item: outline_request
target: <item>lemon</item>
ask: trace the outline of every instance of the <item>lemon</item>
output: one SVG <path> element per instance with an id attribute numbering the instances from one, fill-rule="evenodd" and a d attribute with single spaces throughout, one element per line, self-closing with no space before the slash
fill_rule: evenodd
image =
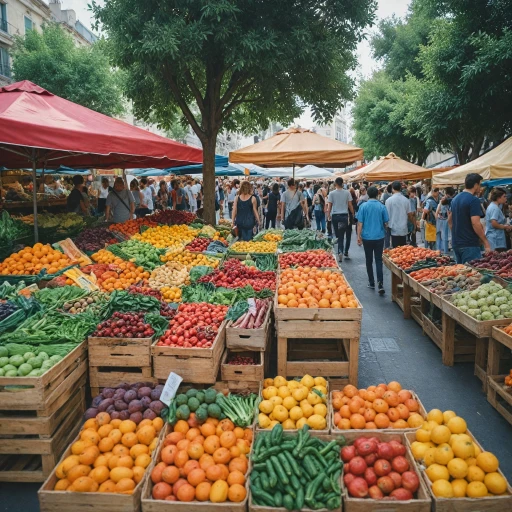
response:
<path id="1" fill-rule="evenodd" d="M 287 385 L 287 381 L 284 377 L 280 376 L 278 376 L 274 378 L 274 385 L 277 389 L 278 388 L 282 386 L 286 386 Z"/>
<path id="2" fill-rule="evenodd" d="M 422 428 L 426 430 L 431 431 L 436 427 L 439 425 L 436 422 L 432 421 L 425 421 L 423 424 Z"/>
<path id="3" fill-rule="evenodd" d="M 300 383 L 298 381 L 294 380 L 289 380 L 291 381 L 288 381 L 287 385 L 290 390 L 294 390 L 299 388 L 300 387 Z"/>
<path id="4" fill-rule="evenodd" d="M 317 414 L 312 414 L 307 420 L 307 424 L 314 430 L 325 430 L 327 425 L 326 418 L 323 417 Z"/>
<path id="5" fill-rule="evenodd" d="M 454 411 L 450 410 L 443 412 L 443 423 L 446 425 L 451 418 L 456 417 L 456 413 Z"/>
<path id="6" fill-rule="evenodd" d="M 458 498 L 459 497 L 465 497 L 466 495 L 466 491 L 468 484 L 468 482 L 463 478 L 459 478 L 461 479 L 456 479 L 451 482 L 454 495 L 454 497 Z"/>
<path id="7" fill-rule="evenodd" d="M 429 448 L 429 446 L 427 443 L 423 443 L 416 441 L 411 444 L 411 450 L 415 459 L 417 460 L 421 460 L 423 459 L 426 452 Z"/>
<path id="8" fill-rule="evenodd" d="M 289 397 L 291 396 L 291 392 L 287 385 L 283 385 L 278 388 L 278 396 L 279 396 L 284 399 L 284 398 Z"/>
<path id="9" fill-rule="evenodd" d="M 307 423 L 307 419 L 304 417 L 303 417 L 296 421 L 296 428 L 298 429 L 302 429 L 304 425 L 308 424 Z"/>
<path id="10" fill-rule="evenodd" d="M 412 413 L 407 420 L 407 423 L 410 428 L 417 428 L 422 426 L 424 422 L 424 420 L 420 414 L 416 413 Z"/>
<path id="11" fill-rule="evenodd" d="M 327 395 L 327 391 L 326 387 L 322 386 L 318 386 L 316 385 L 312 388 L 319 391 L 325 395 Z"/>
<path id="12" fill-rule="evenodd" d="M 310 392 L 307 397 L 307 401 L 312 405 L 314 405 L 322 403 L 322 401 L 321 397 L 316 394 L 317 393 Z"/>
<path id="13" fill-rule="evenodd" d="M 298 402 L 300 402 L 305 399 L 307 398 L 308 393 L 307 388 L 300 387 L 296 389 L 293 389 L 292 393 L 292 397 Z M 303 390 L 306 389 L 306 391 Z"/>
<path id="14" fill-rule="evenodd" d="M 453 451 L 449 445 L 446 444 L 441 446 L 437 447 L 434 455 L 435 462 L 438 464 L 444 465 L 446 466 L 454 457 Z"/>
<path id="15" fill-rule="evenodd" d="M 423 461 L 425 466 L 427 467 L 435 463 L 435 459 L 434 456 L 437 449 L 438 448 L 428 448 L 425 453 L 423 457 Z"/>
<path id="16" fill-rule="evenodd" d="M 300 382 L 309 389 L 313 387 L 315 384 L 313 377 L 307 374 L 303 376 Z"/>
<path id="17" fill-rule="evenodd" d="M 416 441 L 423 442 L 429 442 L 431 438 L 431 432 L 427 430 L 423 429 L 418 429 L 416 432 Z"/>
<path id="18" fill-rule="evenodd" d="M 295 407 L 296 407 L 298 403 L 297 402 L 292 396 L 288 396 L 282 401 L 282 405 L 288 410 L 290 410 Z"/>
<path id="19" fill-rule="evenodd" d="M 438 480 L 449 480 L 450 476 L 448 470 L 445 466 L 438 464 L 431 464 L 425 471 L 425 472 L 432 483 Z"/>
<path id="20" fill-rule="evenodd" d="M 438 425 L 432 429 L 431 434 L 431 441 L 437 444 L 441 444 L 446 443 L 450 440 L 451 432 L 447 426 L 442 425 Z"/>
<path id="21" fill-rule="evenodd" d="M 457 439 L 452 444 L 452 449 L 456 457 L 461 458 L 465 460 L 471 457 L 475 457 L 475 446 L 472 441 L 468 441 Z"/>
<path id="22" fill-rule="evenodd" d="M 427 421 L 433 421 L 440 425 L 443 423 L 443 414 L 441 410 L 437 409 L 433 409 L 427 413 Z"/>
<path id="23" fill-rule="evenodd" d="M 295 429 L 296 427 L 296 422 L 289 418 L 283 422 L 282 425 L 283 429 Z"/>
<path id="24" fill-rule="evenodd" d="M 260 428 L 262 428 L 266 429 L 270 427 L 271 421 L 267 415 L 262 413 L 259 413 L 258 417 L 258 421 Z"/>
<path id="25" fill-rule="evenodd" d="M 499 462 L 495 455 L 490 452 L 482 452 L 476 456 L 476 462 L 477 466 L 483 470 L 484 472 L 489 473 L 496 472 L 499 466 Z"/>
<path id="26" fill-rule="evenodd" d="M 484 479 L 484 483 L 488 490 L 490 492 L 495 495 L 499 495 L 505 493 L 507 489 L 507 482 L 504 477 L 497 472 L 491 472 L 486 474 Z"/>
<path id="27" fill-rule="evenodd" d="M 450 430 L 452 434 L 462 434 L 467 431 L 467 426 L 466 422 L 463 418 L 455 416 L 450 419 L 449 420 L 446 425 Z"/>
<path id="28" fill-rule="evenodd" d="M 276 425 L 280 424 L 280 422 L 276 420 L 272 420 L 270 424 L 270 427 L 269 428 L 271 429 Z"/>
<path id="29" fill-rule="evenodd" d="M 464 460 L 468 466 L 476 466 L 476 459 L 475 457 L 471 457 Z"/>
<path id="30" fill-rule="evenodd" d="M 435 481 L 432 485 L 432 491 L 435 496 L 441 498 L 454 498 L 454 492 L 451 483 L 446 479 L 440 479 Z"/>
<path id="31" fill-rule="evenodd" d="M 282 405 L 283 403 L 283 399 L 279 396 L 274 396 L 269 399 L 269 400 L 274 406 L 277 405 Z"/>
<path id="32" fill-rule="evenodd" d="M 469 483 L 466 489 L 466 495 L 471 498 L 479 498 L 487 496 L 488 492 L 487 488 L 482 481 L 473 481 Z"/>
<path id="33" fill-rule="evenodd" d="M 475 457 L 478 457 L 482 452 L 482 451 L 477 444 L 474 443 Z"/>
<path id="34" fill-rule="evenodd" d="M 259 407 L 260 412 L 261 412 L 268 415 L 269 414 L 273 412 L 274 408 L 274 404 L 269 400 L 264 400 L 260 402 Z"/>
<path id="35" fill-rule="evenodd" d="M 269 386 L 269 387 L 264 389 L 262 392 L 262 394 L 263 398 L 267 400 L 274 396 L 277 396 L 278 392 L 278 391 L 277 387 L 273 386 Z"/>
<path id="36" fill-rule="evenodd" d="M 300 419 L 304 416 L 304 414 L 302 410 L 299 406 L 294 406 L 294 407 L 290 409 L 289 414 L 290 419 L 293 419 L 291 420 L 296 421 Z"/>
<path id="37" fill-rule="evenodd" d="M 314 410 L 313 406 L 306 401 L 304 402 L 306 403 L 301 403 L 300 407 L 302 411 L 304 416 L 306 419 L 310 417 L 310 416 L 314 414 Z"/>
<path id="38" fill-rule="evenodd" d="M 468 469 L 467 480 L 470 482 L 483 482 L 485 477 L 485 473 L 480 467 L 476 466 L 469 466 Z"/>
<path id="39" fill-rule="evenodd" d="M 326 417 L 327 413 L 327 408 L 325 404 L 321 403 L 322 404 L 315 404 L 313 408 L 314 414 L 317 414 L 323 417 Z"/>
<path id="40" fill-rule="evenodd" d="M 265 379 L 263 384 L 264 386 L 264 388 L 266 388 L 274 385 L 274 379 L 270 378 L 266 378 L 268 379 Z"/>
<path id="41" fill-rule="evenodd" d="M 289 417 L 288 410 L 282 405 L 277 405 L 272 412 L 274 419 L 281 423 L 283 423 Z"/>
<path id="42" fill-rule="evenodd" d="M 461 479 L 465 478 L 468 473 L 468 465 L 463 459 L 459 458 L 454 458 L 448 462 L 447 467 L 450 474 L 453 478 L 457 479 Z"/>
<path id="43" fill-rule="evenodd" d="M 327 382 L 325 378 L 321 377 L 315 377 L 314 380 L 314 385 L 317 386 L 324 386 L 326 389 L 327 385 Z"/>

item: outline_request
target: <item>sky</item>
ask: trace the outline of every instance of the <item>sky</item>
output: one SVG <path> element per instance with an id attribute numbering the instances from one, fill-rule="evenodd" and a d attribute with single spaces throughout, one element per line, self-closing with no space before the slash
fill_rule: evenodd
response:
<path id="1" fill-rule="evenodd" d="M 378 69 L 379 65 L 372 57 L 368 39 L 359 44 L 357 50 L 359 65 L 357 72 L 358 76 L 369 77 L 374 70 Z M 410 0 L 378 0 L 377 17 L 377 22 L 381 19 L 387 18 L 394 14 L 399 17 L 405 16 Z M 62 9 L 71 9 L 75 10 L 78 19 L 86 26 L 90 29 L 91 23 L 91 14 L 86 7 L 90 0 L 61 0 Z M 295 121 L 301 126 L 307 128 L 311 128 L 314 124 L 309 111 L 305 111 L 303 115 Z M 375 28 L 375 26 L 367 30 L 369 36 Z M 104 3 L 100 0 L 99 3 Z"/>

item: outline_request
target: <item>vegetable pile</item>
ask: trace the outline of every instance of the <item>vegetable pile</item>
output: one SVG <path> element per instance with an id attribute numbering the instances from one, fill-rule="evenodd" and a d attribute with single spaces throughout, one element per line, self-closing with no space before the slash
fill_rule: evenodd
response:
<path id="1" fill-rule="evenodd" d="M 251 241 L 238 241 L 233 244 L 230 248 L 230 252 L 235 253 L 275 253 L 277 249 L 277 243 L 275 242 L 263 241 L 259 242 Z"/>
<path id="2" fill-rule="evenodd" d="M 313 510 L 324 509 L 332 510 L 341 507 L 341 497 L 340 480 L 343 464 L 340 458 L 340 446 L 344 440 L 327 442 L 311 436 L 307 424 L 294 435 L 283 434 L 283 428 L 278 425 L 273 428 L 271 433 L 259 433 L 254 444 L 253 465 L 250 477 L 250 488 L 254 504 L 267 507 L 283 507 L 289 510 L 301 510 L 306 507 Z"/>
<path id="3" fill-rule="evenodd" d="M 267 312 L 271 306 L 270 300 L 255 299 L 255 308 L 253 309 L 248 307 L 248 310 L 233 323 L 231 327 L 243 329 L 256 329 L 262 327 L 264 321 L 266 317 Z"/>
<path id="4" fill-rule="evenodd" d="M 190 276 L 186 266 L 180 263 L 170 261 L 163 265 L 157 267 L 151 274 L 148 281 L 149 286 L 154 289 L 158 290 L 164 287 L 190 285 Z"/>
<path id="5" fill-rule="evenodd" d="M 141 217 L 143 218 L 132 219 L 123 223 L 113 224 L 109 226 L 109 230 L 118 232 L 127 238 L 129 238 L 139 233 L 142 226 L 146 226 L 151 227 L 158 225 L 157 221 L 151 220 L 151 217 Z"/>
<path id="6" fill-rule="evenodd" d="M 421 283 L 441 279 L 445 277 L 456 277 L 462 274 L 469 274 L 470 277 L 477 274 L 476 272 L 465 265 L 461 264 L 457 264 L 457 265 L 432 268 L 424 268 L 410 273 L 410 277 Z"/>
<path id="7" fill-rule="evenodd" d="M 336 261 L 331 253 L 324 250 L 311 250 L 313 251 L 295 252 L 288 252 L 279 256 L 279 266 L 284 269 L 292 267 L 293 268 L 301 266 L 306 267 L 329 268 L 338 268 Z"/>
<path id="8" fill-rule="evenodd" d="M 130 339 L 137 338 L 151 338 L 155 332 L 151 325 L 144 322 L 144 315 L 139 313 L 114 313 L 114 315 L 109 319 L 99 324 L 93 334 L 94 337 L 107 337 L 126 338 Z"/>
<path id="9" fill-rule="evenodd" d="M 141 242 L 136 239 L 132 239 L 118 244 L 110 245 L 108 248 L 109 251 L 125 260 L 130 260 L 147 270 L 152 270 L 161 265 L 160 257 L 163 252 L 150 244 Z"/>
<path id="10" fill-rule="evenodd" d="M 165 225 L 150 228 L 139 234 L 134 235 L 132 239 L 148 243 L 157 248 L 165 249 L 175 247 L 180 247 L 192 241 L 199 231 L 184 225 L 179 225 L 169 226 Z"/>
<path id="11" fill-rule="evenodd" d="M 190 252 L 183 247 L 169 251 L 161 257 L 161 262 L 173 262 L 180 263 L 186 266 L 188 270 L 196 266 L 209 266 L 215 268 L 217 268 L 220 262 L 219 258 L 213 257 L 209 257 L 203 254 Z"/>
<path id="12" fill-rule="evenodd" d="M 62 356 L 57 354 L 51 356 L 47 353 L 38 349 L 31 351 L 20 353 L 20 349 L 30 348 L 21 346 L 15 347 L 13 343 L 12 345 L 0 346 L 0 376 L 11 377 L 39 377 L 57 363 L 62 360 Z"/>
<path id="13" fill-rule="evenodd" d="M 12 302 L 8 301 L 6 302 L 0 302 L 0 321 L 1 321 L 7 318 L 16 311 L 18 310 L 18 306 Z"/>
<path id="14" fill-rule="evenodd" d="M 323 249 L 327 251 L 332 251 L 332 244 L 324 235 L 311 230 L 304 229 L 304 230 L 294 230 L 285 230 L 283 233 L 283 238 L 281 242 L 279 242 L 279 249 L 283 252 L 299 252 L 309 250 Z"/>
<path id="15" fill-rule="evenodd" d="M 211 238 L 201 237 L 197 237 L 191 242 L 186 246 L 186 249 L 191 252 L 203 252 L 207 250 L 208 246 L 212 241 L 212 239 Z"/>
<path id="16" fill-rule="evenodd" d="M 404 269 L 408 269 L 420 260 L 435 259 L 433 258 L 441 257 L 440 251 L 436 251 L 420 247 L 414 247 L 407 245 L 387 250 L 386 252 L 387 256 L 400 268 Z"/>
<path id="17" fill-rule="evenodd" d="M 481 277 L 477 272 L 469 272 L 460 274 L 455 277 L 445 277 L 431 281 L 426 281 L 422 284 L 429 287 L 431 292 L 440 295 L 450 295 L 462 291 L 470 291 L 476 289 L 480 285 Z"/>
<path id="18" fill-rule="evenodd" d="M 149 218 L 153 221 L 159 224 L 180 225 L 188 225 L 192 223 L 196 218 L 196 214 L 189 212 L 185 211 L 166 209 L 168 210 L 162 210 L 153 214 Z"/>
<path id="19" fill-rule="evenodd" d="M 82 251 L 94 252 L 99 250 L 110 244 L 115 244 L 119 241 L 113 236 L 111 231 L 106 228 L 90 228 L 82 231 L 74 240 L 75 245 Z"/>

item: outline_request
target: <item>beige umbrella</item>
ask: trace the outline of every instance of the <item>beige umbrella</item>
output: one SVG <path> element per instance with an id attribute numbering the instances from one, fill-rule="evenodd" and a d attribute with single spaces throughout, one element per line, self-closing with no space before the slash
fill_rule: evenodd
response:
<path id="1" fill-rule="evenodd" d="M 432 170 L 424 168 L 397 157 L 393 152 L 372 163 L 365 168 L 364 179 L 367 181 L 387 181 L 402 180 L 406 181 L 411 180 L 419 180 L 432 178 Z"/>
<path id="2" fill-rule="evenodd" d="M 327 167 L 343 167 L 363 158 L 363 149 L 325 137 L 306 129 L 298 128 L 290 128 L 283 131 L 277 132 L 274 136 L 255 144 L 230 153 L 229 158 L 230 163 L 250 163 L 266 167 L 281 167 L 312 164 Z"/>

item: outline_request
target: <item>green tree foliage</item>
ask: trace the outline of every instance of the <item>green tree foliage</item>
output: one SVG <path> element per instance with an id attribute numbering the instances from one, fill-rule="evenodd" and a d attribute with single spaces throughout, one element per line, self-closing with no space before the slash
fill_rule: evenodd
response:
<path id="1" fill-rule="evenodd" d="M 41 33 L 35 30 L 27 31 L 25 36 L 16 38 L 12 53 L 13 71 L 16 81 L 29 80 L 57 95 L 76 103 L 110 116 L 122 114 L 123 110 L 121 74 L 112 70 L 108 58 L 103 50 L 104 41 L 100 41 L 90 47 L 76 47 L 73 38 L 55 23 L 43 25 Z"/>
<path id="2" fill-rule="evenodd" d="M 217 136 L 221 130 L 256 131 L 273 120 L 288 124 L 310 106 L 315 120 L 324 121 L 330 119 L 335 111 L 353 96 L 353 81 L 348 72 L 356 66 L 354 50 L 363 36 L 363 29 L 374 20 L 375 0 L 342 0 L 319 2 L 308 0 L 281 1 L 259 0 L 156 0 L 147 3 L 136 0 L 105 0 L 104 5 L 92 4 L 94 15 L 108 37 L 113 64 L 128 72 L 127 95 L 133 100 L 136 116 L 145 120 L 154 114 L 163 128 L 171 127 L 174 112 L 178 109 L 202 142 L 204 155 L 205 220 L 214 220 L 214 157 Z M 194 115 L 191 105 L 197 106 L 199 115 Z"/>

